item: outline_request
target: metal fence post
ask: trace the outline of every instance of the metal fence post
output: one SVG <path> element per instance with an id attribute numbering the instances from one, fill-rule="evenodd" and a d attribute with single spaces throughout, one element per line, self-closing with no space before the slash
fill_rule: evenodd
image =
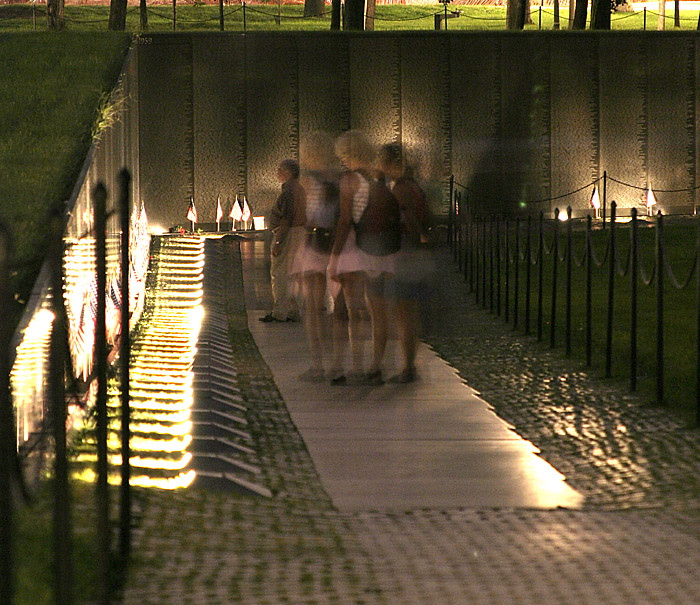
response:
<path id="1" fill-rule="evenodd" d="M 520 273 L 519 269 L 520 261 L 520 218 L 516 218 L 515 225 L 514 259 L 514 274 L 513 279 L 514 283 L 513 288 L 513 328 L 517 330 L 519 315 L 519 281 Z"/>
<path id="2" fill-rule="evenodd" d="M 631 239 L 630 260 L 630 327 L 630 391 L 636 391 L 637 387 L 637 340 L 638 324 L 637 320 L 638 298 L 638 222 L 637 209 L 633 207 L 631 211 L 632 215 L 632 219 L 630 235 Z"/>
<path id="3" fill-rule="evenodd" d="M 488 277 L 489 287 L 489 310 L 492 312 L 494 308 L 494 260 L 495 237 L 494 233 L 495 229 L 495 217 L 492 215 L 489 222 L 488 237 L 488 251 L 489 273 Z"/>
<path id="4" fill-rule="evenodd" d="M 455 202 L 454 179 L 454 175 L 451 175 L 449 182 L 449 198 L 450 202 L 448 212 L 448 243 L 451 247 L 454 242 L 453 231 L 455 222 L 454 221 L 454 208 Z"/>
<path id="5" fill-rule="evenodd" d="M 592 362 L 592 267 L 593 263 L 592 256 L 592 217 L 588 214 L 586 226 L 586 248 L 585 252 L 586 258 L 585 268 L 586 274 L 586 279 L 585 332 L 586 366 L 591 368 Z"/>
<path id="6" fill-rule="evenodd" d="M 614 287 L 616 268 L 616 203 L 612 201 L 610 211 L 610 240 L 608 274 L 608 290 L 607 313 L 606 348 L 605 377 L 612 377 L 612 356 L 613 334 L 614 296 Z"/>
<path id="7" fill-rule="evenodd" d="M 121 226 L 121 261 L 121 329 L 119 345 L 119 354 L 121 397 L 121 453 L 122 457 L 121 472 L 120 507 L 120 554 L 122 562 L 125 566 L 129 558 L 131 538 L 130 531 L 131 522 L 130 459 L 130 347 L 130 299 L 129 286 L 130 264 L 130 191 L 131 177 L 129 171 L 125 169 L 118 174 L 119 194 L 119 211 Z"/>
<path id="8" fill-rule="evenodd" d="M 552 251 L 552 272 L 551 297 L 550 320 L 550 348 L 554 348 L 555 344 L 556 314 L 557 296 L 559 251 L 559 209 L 555 209 L 554 229 Z"/>
<path id="9" fill-rule="evenodd" d="M 12 476 L 16 467 L 12 459 L 16 456 L 13 409 L 9 381 L 10 367 L 9 362 L 9 352 L 12 336 L 12 323 L 6 320 L 0 324 L 0 543 L 3 549 L 3 554 L 0 558 L 0 603 L 11 605 L 15 602 L 14 587 L 14 562 Z M 0 223 L 0 317 L 8 318 L 11 299 L 10 277 L 12 257 L 12 246 L 10 234 L 4 224 Z"/>
<path id="10" fill-rule="evenodd" d="M 481 247 L 481 231 L 480 226 L 483 220 L 480 216 L 477 216 L 474 222 L 474 299 L 477 305 L 479 304 L 479 292 L 481 284 L 481 268 L 479 254 Z"/>
<path id="11" fill-rule="evenodd" d="M 107 359 L 105 302 L 106 280 L 106 203 L 107 193 L 105 187 L 101 182 L 93 188 L 92 197 L 94 208 L 94 225 L 96 241 L 96 271 L 97 293 L 95 344 L 95 368 L 97 384 L 96 410 L 97 442 L 97 554 L 98 586 L 100 602 L 107 603 L 109 599 L 110 579 L 110 523 L 109 519 L 108 456 L 107 438 L 108 433 L 107 390 Z"/>
<path id="12" fill-rule="evenodd" d="M 456 262 L 461 251 L 462 241 L 462 214 L 463 210 L 462 199 L 462 193 L 458 191 L 459 192 L 455 192 L 454 210 L 453 239 L 453 245 L 455 257 Z"/>
<path id="13" fill-rule="evenodd" d="M 696 403 L 696 425 L 700 425 L 700 268 L 698 266 L 696 276 L 697 294 L 696 298 L 697 312 L 697 355 L 696 359 L 697 369 Z M 696 218 L 697 225 L 696 245 L 695 254 L 697 260 L 700 253 L 700 219 Z"/>
<path id="14" fill-rule="evenodd" d="M 540 210 L 538 224 L 538 299 L 537 322 L 537 340 L 542 341 L 543 325 L 543 298 L 544 258 L 544 212 Z"/>
<path id="15" fill-rule="evenodd" d="M 471 263 L 472 251 L 472 246 L 471 244 L 473 235 L 472 218 L 469 213 L 465 213 L 464 238 L 465 242 L 463 254 L 460 247 L 460 263 L 459 267 L 463 269 L 463 278 L 465 282 L 472 281 L 471 273 L 472 269 Z M 461 263 L 463 260 L 463 268 Z M 471 285 L 469 290 L 471 293 Z"/>
<path id="16" fill-rule="evenodd" d="M 468 260 L 467 261 L 469 273 L 469 293 L 473 293 L 475 285 L 476 261 L 475 245 L 476 239 L 476 221 L 473 214 L 468 213 L 467 217 L 468 223 L 468 231 L 467 231 L 469 239 L 467 245 Z"/>
<path id="17" fill-rule="evenodd" d="M 532 219 L 530 215 L 527 219 L 526 242 L 526 281 L 525 304 L 525 334 L 530 334 L 530 317 L 531 295 L 531 272 L 532 250 L 531 237 Z"/>
<path id="18" fill-rule="evenodd" d="M 661 212 L 658 212 L 657 217 L 656 246 L 657 279 L 656 286 L 656 314 L 657 326 L 656 341 L 657 349 L 656 353 L 657 375 L 656 387 L 657 403 L 661 405 L 664 403 L 664 322 L 663 318 L 664 294 L 664 281 L 663 216 Z"/>
<path id="19" fill-rule="evenodd" d="M 504 248 L 505 246 L 504 255 L 505 266 L 504 303 L 504 319 L 507 324 L 509 321 L 510 315 L 509 311 L 510 289 L 510 222 L 508 218 L 506 218 L 504 224 Z"/>
<path id="20" fill-rule="evenodd" d="M 606 227 L 606 218 L 607 196 L 607 173 L 608 172 L 604 171 L 603 176 L 602 209 L 602 221 L 603 229 L 607 228 Z"/>
<path id="21" fill-rule="evenodd" d="M 496 266 L 496 307 L 497 315 L 501 316 L 501 221 L 500 217 L 497 217 L 496 222 L 496 254 L 495 258 Z"/>
<path id="22" fill-rule="evenodd" d="M 567 231 L 566 254 L 566 290 L 565 313 L 565 349 L 567 357 L 571 355 L 572 347 L 571 343 L 572 303 L 572 272 L 573 240 L 572 209 L 570 205 L 567 208 Z"/>
<path id="23" fill-rule="evenodd" d="M 482 266 L 481 277 L 482 281 L 481 285 L 482 301 L 482 308 L 486 309 L 487 301 L 486 289 L 487 283 L 487 261 L 488 247 L 489 243 L 487 239 L 487 219 L 485 216 L 482 222 L 482 251 L 481 255 L 482 261 Z"/>
<path id="24" fill-rule="evenodd" d="M 66 605 L 72 602 L 72 563 L 70 499 L 66 445 L 66 401 L 65 384 L 67 329 L 63 296 L 64 279 L 63 274 L 64 245 L 63 238 L 65 223 L 62 209 L 57 209 L 51 218 L 50 250 L 48 256 L 51 262 L 51 296 L 54 318 L 50 343 L 51 352 L 49 362 L 50 415 L 54 439 L 54 513 L 53 517 L 54 579 L 54 596 L 57 604 Z"/>

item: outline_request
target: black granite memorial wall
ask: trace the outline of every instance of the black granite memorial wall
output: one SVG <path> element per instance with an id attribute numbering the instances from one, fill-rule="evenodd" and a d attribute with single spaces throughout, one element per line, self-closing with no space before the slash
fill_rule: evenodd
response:
<path id="1" fill-rule="evenodd" d="M 698 202 L 698 100 L 696 90 L 700 58 L 694 32 L 579 32 L 471 33 L 449 32 L 383 33 L 257 33 L 153 35 L 139 39 L 138 104 L 141 197 L 145 200 L 151 222 L 165 227 L 186 223 L 185 214 L 190 196 L 194 198 L 201 222 L 213 223 L 219 195 L 226 214 L 235 196 L 246 196 L 254 215 L 265 215 L 277 194 L 276 165 L 284 157 L 298 157 L 300 141 L 309 133 L 322 129 L 334 136 L 349 128 L 363 129 L 375 143 L 402 142 L 409 148 L 437 215 L 446 213 L 449 175 L 468 188 L 470 202 L 481 208 L 501 212 L 550 210 L 571 205 L 578 216 L 588 210 L 593 187 L 606 172 L 608 201 L 616 200 L 622 214 L 640 202 L 646 188 L 651 186 L 665 212 L 693 212 Z"/>

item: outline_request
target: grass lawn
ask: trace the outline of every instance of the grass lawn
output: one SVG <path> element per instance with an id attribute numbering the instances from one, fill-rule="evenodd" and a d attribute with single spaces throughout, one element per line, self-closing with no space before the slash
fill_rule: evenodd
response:
<path id="1" fill-rule="evenodd" d="M 29 505 L 18 508 L 15 517 L 16 528 L 15 553 L 15 593 L 17 605 L 49 605 L 54 602 L 53 593 L 53 494 L 47 482 Z M 94 501 L 95 485 L 75 481 L 71 486 L 72 508 L 71 512 L 73 531 L 71 546 L 73 552 L 72 587 L 74 603 L 94 602 L 96 596 L 94 591 L 97 574 L 94 565 L 96 558 L 96 507 Z"/>
<path id="2" fill-rule="evenodd" d="M 302 4 L 280 5 L 276 3 L 246 4 L 245 12 L 241 3 L 224 5 L 224 26 L 227 31 L 241 31 L 245 30 L 275 30 L 326 31 L 330 29 L 330 5 L 323 17 L 304 18 Z M 149 31 L 218 31 L 220 27 L 219 6 L 187 3 L 177 4 L 175 14 L 172 6 L 153 6 L 148 9 Z M 380 5 L 376 8 L 375 31 L 416 30 L 434 30 L 434 14 L 444 12 L 444 6 L 437 2 L 433 4 L 413 5 Z M 453 5 L 448 7 L 449 12 L 460 12 L 460 17 L 448 19 L 448 30 L 505 30 L 506 10 L 504 6 L 483 6 Z M 45 5 L 20 4 L 0 6 L 0 31 L 31 31 L 46 29 Z M 66 28 L 70 31 L 104 31 L 108 29 L 109 7 L 68 5 L 65 10 Z M 658 14 L 648 10 L 645 21 L 644 11 L 614 13 L 611 18 L 613 30 L 657 30 Z M 533 7 L 531 14 L 532 22 L 526 26 L 526 30 L 553 29 L 554 13 L 552 7 Z M 698 10 L 680 11 L 680 29 L 693 30 L 697 28 Z M 127 16 L 127 31 L 140 32 L 139 7 L 130 7 Z M 568 29 L 568 8 L 560 11 L 560 29 Z M 674 30 L 674 14 L 671 8 L 666 15 L 666 30 Z"/>
<path id="3" fill-rule="evenodd" d="M 50 208 L 68 199 L 91 142 L 91 132 L 100 101 L 113 87 L 119 74 L 130 39 L 128 35 L 104 32 L 65 34 L 35 33 L 0 36 L 0 82 L 0 133 L 0 219 L 10 227 L 15 241 L 17 268 L 14 284 L 18 304 L 26 301 L 43 259 L 45 245 L 47 218 Z"/>

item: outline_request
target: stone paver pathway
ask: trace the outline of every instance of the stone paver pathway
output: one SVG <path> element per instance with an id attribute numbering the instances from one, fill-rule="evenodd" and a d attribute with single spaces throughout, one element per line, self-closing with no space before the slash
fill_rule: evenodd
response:
<path id="1" fill-rule="evenodd" d="M 274 497 L 267 499 L 194 488 L 181 492 L 141 491 L 136 498 L 142 510 L 134 543 L 134 560 L 122 595 L 124 603 L 143 605 L 149 603 L 262 603 L 471 604 L 697 604 L 700 591 L 700 505 L 699 494 L 700 448 L 697 431 L 687 429 L 664 412 L 641 404 L 634 398 L 515 335 L 488 314 L 475 308 L 464 296 L 459 276 L 443 262 L 441 277 L 448 293 L 441 295 L 444 323 L 429 326 L 428 341 L 518 432 L 542 450 L 543 454 L 587 500 L 584 510 L 541 510 L 507 507 L 437 507 L 398 511 L 342 512 L 335 510 L 267 365 L 262 360 L 247 327 L 240 272 L 241 260 L 234 242 L 222 241 L 230 271 L 226 305 L 240 390 L 250 411 L 248 421 L 260 455 L 265 482 Z"/>

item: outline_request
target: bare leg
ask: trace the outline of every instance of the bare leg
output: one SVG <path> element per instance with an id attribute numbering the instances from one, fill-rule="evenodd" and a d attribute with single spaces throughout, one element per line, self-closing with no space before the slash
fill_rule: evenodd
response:
<path id="1" fill-rule="evenodd" d="M 405 299 L 397 302 L 395 309 L 396 315 L 397 327 L 403 358 L 403 368 L 400 376 L 407 381 L 412 380 L 415 376 L 415 363 L 420 319 L 417 301 Z"/>
<path id="2" fill-rule="evenodd" d="M 372 333 L 373 355 L 371 364 L 368 373 L 370 375 L 375 374 L 380 371 L 382 362 L 386 349 L 388 337 L 388 319 L 387 302 L 384 296 L 375 292 L 367 292 L 366 297 L 371 317 Z"/>
<path id="3" fill-rule="evenodd" d="M 307 273 L 303 279 L 305 306 L 305 327 L 307 339 L 312 359 L 312 372 L 323 373 L 323 344 L 324 340 L 323 311 L 325 288 L 325 276 L 320 273 Z"/>
<path id="4" fill-rule="evenodd" d="M 343 290 L 348 310 L 348 335 L 350 344 L 352 371 L 358 375 L 364 371 L 364 333 L 362 315 L 362 304 L 365 287 L 365 275 L 359 272 L 344 275 L 343 283 Z"/>

